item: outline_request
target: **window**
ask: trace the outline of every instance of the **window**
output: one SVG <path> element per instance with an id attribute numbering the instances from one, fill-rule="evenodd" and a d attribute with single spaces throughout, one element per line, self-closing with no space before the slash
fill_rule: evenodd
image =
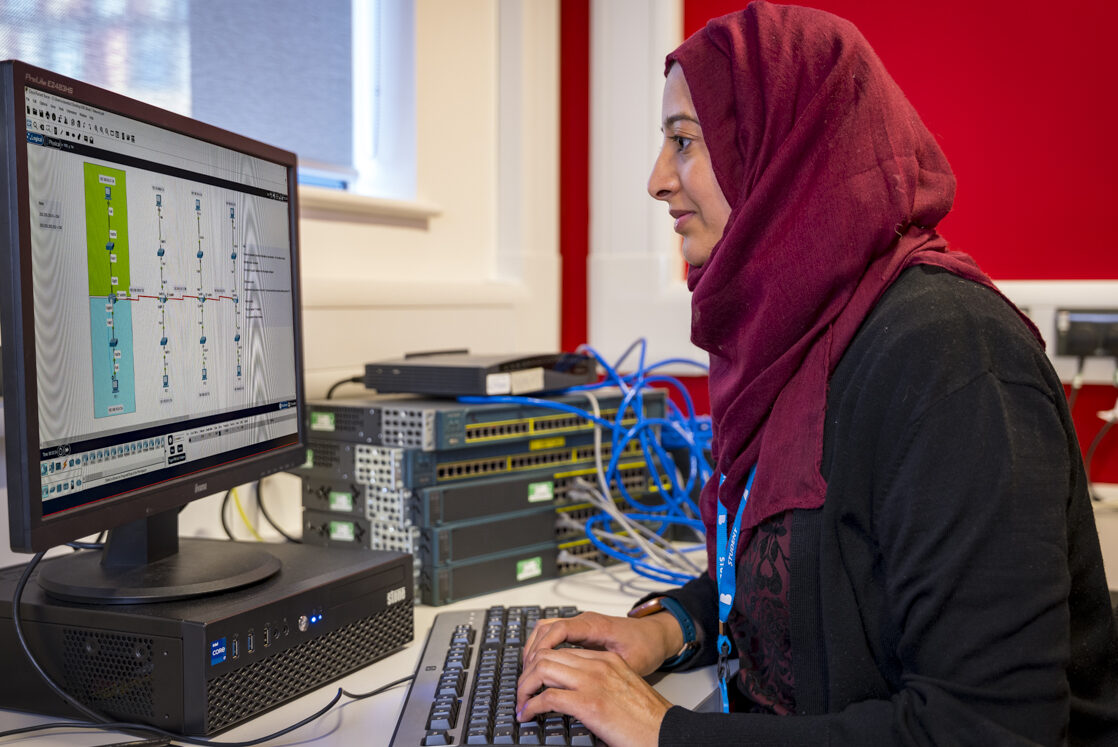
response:
<path id="1" fill-rule="evenodd" d="M 396 0 L 186 0 L 9 0 L 0 4 L 0 56 L 14 58 L 148 102 L 298 153 L 301 182 L 396 199 L 415 197 L 414 14 L 411 2 Z"/>

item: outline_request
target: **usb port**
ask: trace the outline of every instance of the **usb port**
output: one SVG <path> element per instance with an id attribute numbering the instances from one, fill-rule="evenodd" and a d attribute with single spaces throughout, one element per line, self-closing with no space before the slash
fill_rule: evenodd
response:
<path id="1" fill-rule="evenodd" d="M 263 632 L 264 637 L 263 640 L 263 646 L 268 647 L 271 642 L 271 631 L 270 627 L 266 625 Z"/>
<path id="2" fill-rule="evenodd" d="M 247 650 L 247 654 L 253 654 L 255 647 L 255 637 L 254 632 L 252 630 L 248 631 L 246 638 Z"/>
<path id="3" fill-rule="evenodd" d="M 232 659 L 237 659 L 239 655 L 239 641 L 237 637 L 233 637 L 231 645 L 231 655 Z"/>

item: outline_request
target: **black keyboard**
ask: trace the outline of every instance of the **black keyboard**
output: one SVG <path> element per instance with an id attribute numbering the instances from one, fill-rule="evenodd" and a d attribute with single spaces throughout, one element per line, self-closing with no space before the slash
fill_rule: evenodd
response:
<path id="1" fill-rule="evenodd" d="M 561 714 L 551 713 L 524 724 L 518 723 L 515 715 L 517 682 L 521 669 L 522 648 L 536 622 L 541 618 L 574 616 L 579 611 L 572 607 L 498 607 L 485 610 L 451 611 L 438 614 L 429 634 L 391 743 L 395 747 L 414 747 L 426 745 L 598 745 L 597 739 L 581 722 Z"/>

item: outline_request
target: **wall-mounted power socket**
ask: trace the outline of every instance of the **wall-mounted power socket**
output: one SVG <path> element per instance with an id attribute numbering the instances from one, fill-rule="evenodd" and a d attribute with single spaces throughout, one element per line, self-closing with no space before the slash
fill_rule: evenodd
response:
<path id="1" fill-rule="evenodd" d="M 1076 309 L 1058 308 L 1055 315 L 1056 331 L 1056 354 L 1080 357 L 1118 357 L 1118 309 Z"/>

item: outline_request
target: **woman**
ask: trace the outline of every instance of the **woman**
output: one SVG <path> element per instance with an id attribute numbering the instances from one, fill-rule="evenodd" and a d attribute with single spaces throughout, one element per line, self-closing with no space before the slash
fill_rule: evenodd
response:
<path id="1" fill-rule="evenodd" d="M 683 243 L 692 298 L 692 340 L 709 353 L 714 455 L 722 479 L 707 483 L 700 502 L 707 531 L 710 574 L 636 606 L 634 618 L 593 615 L 541 623 L 527 644 L 518 698 L 522 721 L 553 709 L 577 716 L 609 744 L 789 743 L 866 744 L 1118 744 L 1118 640 L 1078 448 L 1062 393 L 1033 326 L 1003 297 L 969 257 L 949 249 L 934 228 L 952 206 L 955 178 L 933 138 L 854 26 L 823 12 L 758 2 L 714 21 L 668 56 L 662 118 L 665 141 L 650 176 L 649 193 L 667 204 Z M 717 659 L 720 628 L 741 662 L 724 696 L 729 714 L 691 712 L 665 702 L 641 677 L 659 668 L 705 665 Z M 584 647 L 554 649 L 566 640 Z M 727 530 L 738 523 L 740 542 Z"/>

